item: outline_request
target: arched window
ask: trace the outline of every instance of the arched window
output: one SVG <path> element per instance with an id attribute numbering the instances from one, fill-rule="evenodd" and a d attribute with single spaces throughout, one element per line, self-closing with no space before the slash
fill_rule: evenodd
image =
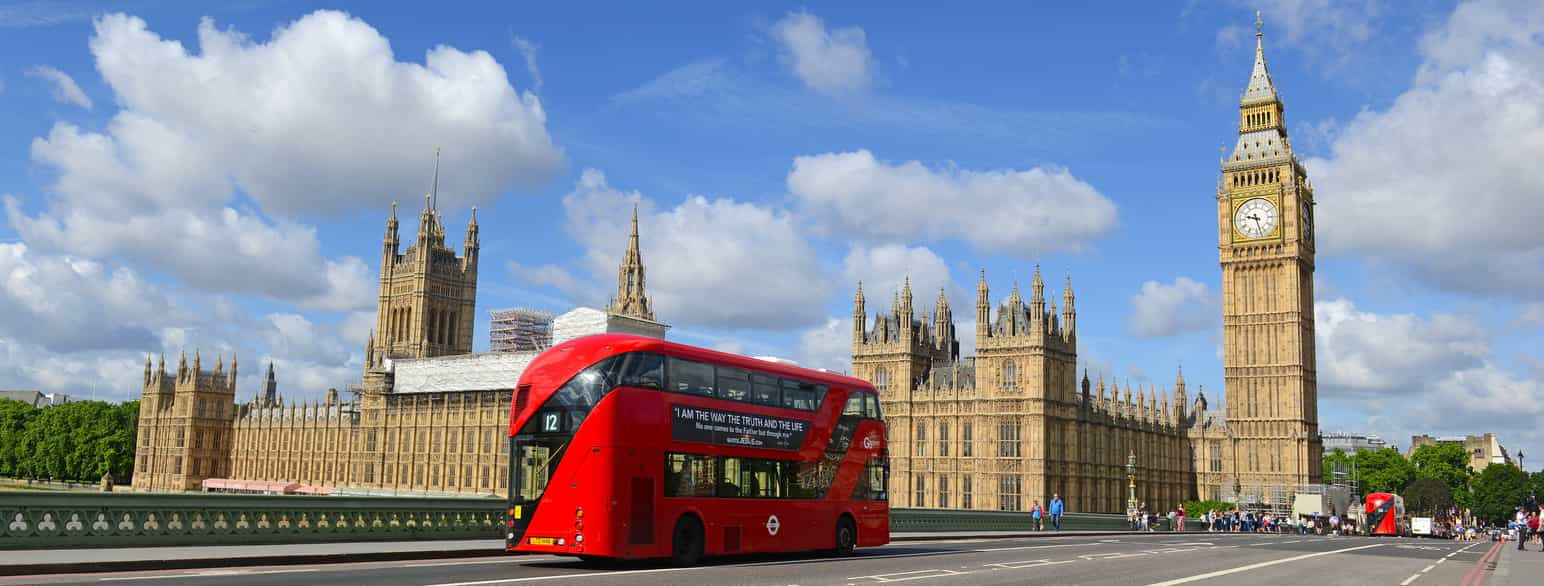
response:
<path id="1" fill-rule="evenodd" d="M 1013 388 L 1017 383 L 1017 372 L 1015 363 L 1011 360 L 1006 360 L 1003 365 L 1002 372 L 1001 387 L 1006 388 Z"/>
<path id="2" fill-rule="evenodd" d="M 873 382 L 876 388 L 881 391 L 888 390 L 889 386 L 889 374 L 887 369 L 883 367 L 880 367 L 876 369 Z"/>

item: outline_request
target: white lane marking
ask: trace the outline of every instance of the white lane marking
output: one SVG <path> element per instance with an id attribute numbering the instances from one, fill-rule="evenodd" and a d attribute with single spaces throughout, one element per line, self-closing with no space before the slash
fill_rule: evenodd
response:
<path id="1" fill-rule="evenodd" d="M 920 579 L 939 578 L 970 573 L 944 569 L 927 569 L 922 570 L 873 575 L 846 578 L 850 580 L 868 579 L 883 583 L 907 581 Z"/>
<path id="2" fill-rule="evenodd" d="M 1258 563 L 1245 566 L 1161 582 L 1151 584 L 1148 586 L 1171 586 L 1213 578 L 1280 564 L 1323 556 L 1379 547 L 1385 544 L 1372 544 L 1324 552 L 1319 552 L 1307 554 L 1276 560 Z"/>
<path id="3" fill-rule="evenodd" d="M 98 578 L 98 581 L 128 581 L 185 578 L 202 578 L 225 576 L 241 576 L 271 574 L 314 572 L 319 570 L 312 568 L 306 569 L 264 570 L 215 570 L 168 575 L 111 577 Z"/>
<path id="4" fill-rule="evenodd" d="M 999 567 L 1005 569 L 1021 569 L 1033 567 L 1062 564 L 1070 563 L 1074 563 L 1075 560 L 1054 561 L 1047 559 L 1040 559 L 1038 560 L 1033 560 L 987 564 L 987 566 L 994 567 Z"/>
<path id="5" fill-rule="evenodd" d="M 1420 577 L 1420 574 L 1415 574 L 1406 579 L 1400 583 L 1400 586 L 1408 586 L 1414 581 Z"/>
<path id="6" fill-rule="evenodd" d="M 458 561 L 427 563 L 407 564 L 400 567 L 412 568 L 470 565 L 497 564 L 523 564 L 532 561 L 516 558 L 509 558 L 507 559 L 468 561 Z"/>
<path id="7" fill-rule="evenodd" d="M 1064 544 L 1031 546 L 1022 546 L 995 548 L 981 548 L 964 551 L 982 553 L 1031 549 L 1058 548 L 1101 545 L 1096 543 L 1078 543 L 1076 544 Z"/>
<path id="8" fill-rule="evenodd" d="M 1440 559 L 1439 559 L 1434 563 L 1439 564 L 1440 564 L 1444 562 L 1448 558 L 1442 558 Z"/>
<path id="9" fill-rule="evenodd" d="M 1435 568 L 1435 564 L 1426 567 L 1419 572 L 1423 574 Z"/>

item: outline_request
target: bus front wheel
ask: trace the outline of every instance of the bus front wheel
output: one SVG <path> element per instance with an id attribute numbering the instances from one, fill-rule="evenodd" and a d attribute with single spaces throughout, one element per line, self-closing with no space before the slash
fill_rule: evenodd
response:
<path id="1" fill-rule="evenodd" d="M 695 516 L 685 515 L 678 520 L 673 531 L 672 560 L 676 565 L 687 566 L 694 565 L 701 559 L 704 549 L 704 532 L 701 522 Z"/>
<path id="2" fill-rule="evenodd" d="M 844 515 L 839 518 L 836 529 L 835 540 L 835 553 L 838 555 L 848 555 L 852 553 L 856 545 L 857 539 L 857 530 L 853 520 L 850 516 Z"/>

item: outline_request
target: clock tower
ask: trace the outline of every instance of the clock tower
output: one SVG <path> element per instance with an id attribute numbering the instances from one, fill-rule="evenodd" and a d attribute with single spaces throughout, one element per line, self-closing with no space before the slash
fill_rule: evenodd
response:
<path id="1" fill-rule="evenodd" d="M 1257 13 L 1257 44 L 1252 73 L 1240 103 L 1237 145 L 1222 163 L 1217 194 L 1220 262 L 1222 273 L 1226 417 L 1232 440 L 1232 455 L 1239 482 L 1246 484 L 1299 484 L 1320 482 L 1322 446 L 1318 430 L 1315 353 L 1313 275 L 1314 271 L 1313 192 L 1305 169 L 1294 155 L 1287 134 L 1282 103 L 1266 67 L 1260 21 Z"/>

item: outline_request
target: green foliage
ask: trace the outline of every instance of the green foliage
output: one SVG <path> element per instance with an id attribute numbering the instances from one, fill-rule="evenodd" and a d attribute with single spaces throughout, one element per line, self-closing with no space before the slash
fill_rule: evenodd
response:
<path id="1" fill-rule="evenodd" d="M 1503 521 L 1511 517 L 1526 495 L 1528 480 L 1528 475 L 1515 466 L 1508 464 L 1493 464 L 1486 467 L 1473 483 L 1473 515 L 1490 522 Z"/>
<path id="2" fill-rule="evenodd" d="M 1207 500 L 1197 500 L 1183 502 L 1187 517 L 1197 517 L 1209 511 L 1227 511 L 1233 509 L 1235 505 L 1226 502 Z"/>
<path id="3" fill-rule="evenodd" d="M 18 401 L 0 400 L 0 476 L 24 478 L 51 478 L 57 480 L 97 481 L 109 471 L 120 481 L 129 480 L 133 467 L 139 405 L 137 401 L 119 404 L 92 401 L 71 403 L 44 408 L 36 408 Z"/>
<path id="4" fill-rule="evenodd" d="M 1394 448 L 1384 448 L 1377 450 L 1363 450 L 1356 453 L 1351 461 L 1356 465 L 1362 494 L 1385 492 L 1399 493 L 1415 479 L 1416 473 L 1415 466 Z"/>
<path id="5" fill-rule="evenodd" d="M 1417 470 L 1417 478 L 1427 478 L 1436 480 L 1445 484 L 1453 491 L 1459 490 L 1468 484 L 1471 474 L 1469 469 L 1470 457 L 1464 445 L 1456 443 L 1439 443 L 1418 447 L 1410 457 Z"/>
<path id="6" fill-rule="evenodd" d="M 1403 495 L 1406 501 L 1408 510 L 1412 515 L 1421 516 L 1440 516 L 1454 504 L 1452 488 L 1440 481 L 1432 478 L 1418 478 L 1406 487 Z"/>

